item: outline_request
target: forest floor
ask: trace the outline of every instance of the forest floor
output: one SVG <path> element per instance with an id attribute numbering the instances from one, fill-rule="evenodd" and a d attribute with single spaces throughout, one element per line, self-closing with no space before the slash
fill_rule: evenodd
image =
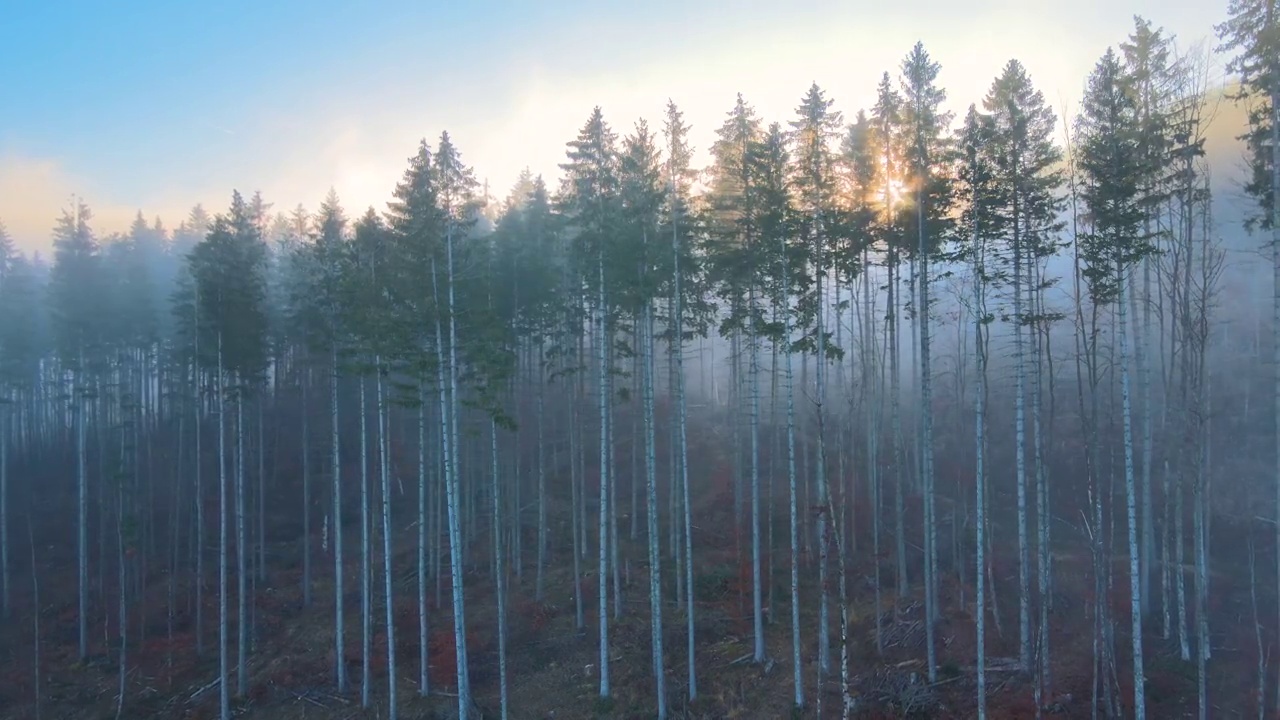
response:
<path id="1" fill-rule="evenodd" d="M 28 575 L 14 591 L 14 616 L 0 627 L 0 719 L 217 718 L 217 569 L 211 552 L 204 608 L 204 656 L 196 657 L 190 586 L 184 581 L 172 587 L 179 606 L 169 620 L 169 579 L 163 568 L 149 574 L 145 635 L 130 634 L 124 705 L 117 716 L 120 677 L 115 602 L 96 603 L 102 614 L 91 627 L 89 661 L 76 660 L 75 562 L 41 562 L 40 611 L 36 616 Z M 674 587 L 664 586 L 664 649 L 670 717 L 707 719 L 817 717 L 840 717 L 839 628 L 833 596 L 831 672 L 818 696 L 816 557 L 801 560 L 804 713 L 792 713 L 793 680 L 785 514 L 778 518 L 773 582 L 764 665 L 751 664 L 750 540 L 735 538 L 729 469 L 721 462 L 706 493 L 694 501 L 697 701 L 688 703 L 686 615 L 674 602 Z M 610 622 L 612 700 L 600 700 L 596 563 L 589 547 L 581 581 L 586 630 L 576 631 L 570 547 L 552 547 L 542 603 L 533 601 L 534 567 L 529 560 L 509 584 L 507 661 L 511 718 L 653 718 L 655 711 L 646 551 L 628 540 L 625 519 L 619 529 L 626 564 L 622 615 Z M 322 552 L 316 532 L 311 606 L 302 607 L 300 542 L 273 541 L 268 548 L 269 573 L 253 594 L 256 640 L 248 656 L 244 695 L 233 700 L 236 717 L 257 720 L 349 720 L 386 717 L 387 665 L 381 554 L 374 552 L 370 709 L 360 708 L 361 640 L 357 545 L 349 545 L 345 600 L 347 693 L 335 692 L 332 556 Z M 976 712 L 975 637 L 971 583 L 961 581 L 943 552 L 937 683 L 925 682 L 923 608 L 917 567 L 908 596 L 893 595 L 894 564 L 888 547 L 875 559 L 866 541 L 850 549 L 849 596 L 851 689 L 861 718 L 972 718 Z M 419 642 L 416 603 L 416 530 L 405 520 L 393 541 L 399 580 L 394 594 L 397 692 L 401 719 L 456 717 L 453 633 L 448 584 L 429 588 L 429 697 L 418 696 Z M 1042 703 L 1056 718 L 1090 718 L 1092 629 L 1088 611 L 1093 581 L 1087 544 L 1066 536 L 1057 538 L 1051 625 L 1052 693 Z M 1210 601 L 1213 656 L 1209 663 L 1210 717 L 1229 717 L 1256 708 L 1257 658 L 1247 561 L 1240 552 L 1216 556 Z M 1014 668 L 1018 633 L 1016 543 L 999 542 L 994 563 L 999 623 L 989 614 L 987 693 L 990 718 L 1034 718 L 1033 682 Z M 477 569 L 466 577 L 469 667 L 477 704 L 486 718 L 498 718 L 498 663 L 495 594 L 485 555 L 475 555 Z M 1160 603 L 1156 596 L 1145 637 L 1149 718 L 1194 717 L 1196 693 L 1195 663 L 1180 660 L 1176 640 L 1160 640 Z M 1118 662 L 1127 669 L 1129 640 L 1127 557 L 1117 559 L 1113 604 Z M 878 560 L 883 582 L 882 653 L 876 653 L 873 577 Z M 1214 548 L 1244 547 L 1243 533 L 1223 521 L 1214 523 Z M 297 538 L 299 521 L 282 511 L 272 535 Z M 36 705 L 35 619 L 39 621 L 40 704 Z M 236 695 L 234 622 L 229 640 L 232 695 Z M 1259 590 L 1259 608 L 1274 608 L 1275 592 Z M 227 603 L 235 616 L 234 573 Z M 1126 695 L 1132 686 L 1122 670 L 1118 681 Z M 1187 594 L 1192 595 L 1193 577 L 1187 567 Z M 1008 537 L 1011 523 L 994 529 Z"/>

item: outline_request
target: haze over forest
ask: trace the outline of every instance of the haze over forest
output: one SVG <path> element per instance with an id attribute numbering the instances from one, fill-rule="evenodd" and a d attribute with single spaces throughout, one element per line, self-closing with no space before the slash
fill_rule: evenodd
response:
<path id="1" fill-rule="evenodd" d="M 531 9 L 498 2 L 446 7 L 231 2 L 202 8 L 125 3 L 109 11 L 26 5 L 0 27 L 0 718 L 813 718 L 1270 717 L 1280 701 L 1280 0 L 1184 4 L 1095 2 L 1032 9 L 1014 2 L 862 4 L 658 3 L 607 11 L 568 0 Z"/>

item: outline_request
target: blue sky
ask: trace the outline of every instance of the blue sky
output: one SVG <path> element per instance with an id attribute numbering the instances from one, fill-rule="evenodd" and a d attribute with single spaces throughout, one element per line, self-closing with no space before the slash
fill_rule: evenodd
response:
<path id="1" fill-rule="evenodd" d="M 315 205 L 333 185 L 353 214 L 371 203 L 380 209 L 420 138 L 449 130 L 465 156 L 501 197 L 524 165 L 553 176 L 565 145 L 596 103 L 618 132 L 627 132 L 641 115 L 656 124 L 668 96 L 684 109 L 701 150 L 740 90 L 767 120 L 785 121 L 811 81 L 824 86 L 847 117 L 869 104 L 879 74 L 893 69 L 918 38 L 938 61 L 956 113 L 979 99 L 1006 60 L 1019 57 L 1053 104 L 1075 103 L 1090 67 L 1104 49 L 1126 37 L 1138 12 L 1188 42 L 1207 36 L 1225 13 L 1225 2 L 1167 3 L 1156 0 L 1081 0 L 1067 4 L 980 0 L 964 3 L 936 0 L 795 2 L 656 0 L 644 3 L 556 2 L 346 2 L 289 0 L 186 2 L 8 0 L 0 28 L 0 217 L 25 248 L 42 246 L 59 209 L 77 192 L 96 210 L 100 234 L 122 228 L 138 209 L 174 225 L 196 201 L 220 210 L 233 190 L 260 191 L 280 209 Z"/>

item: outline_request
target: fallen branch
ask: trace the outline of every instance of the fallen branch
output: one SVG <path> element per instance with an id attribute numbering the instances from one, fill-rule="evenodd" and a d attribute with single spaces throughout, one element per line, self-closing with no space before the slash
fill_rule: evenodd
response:
<path id="1" fill-rule="evenodd" d="M 220 684 L 220 678 L 215 678 L 214 680 L 198 689 L 188 697 L 187 702 L 189 704 L 194 702 L 202 695 Z"/>

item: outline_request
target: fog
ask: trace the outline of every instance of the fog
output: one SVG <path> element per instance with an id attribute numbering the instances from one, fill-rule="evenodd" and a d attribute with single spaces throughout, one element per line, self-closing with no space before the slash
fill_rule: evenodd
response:
<path id="1" fill-rule="evenodd" d="M 271 116 L 272 131 L 233 149 L 241 125 L 222 121 L 234 82 L 208 83 L 212 143 L 197 144 L 165 118 L 124 128 L 106 111 L 99 139 L 156 133 L 116 192 L 66 191 L 62 162 L 25 158 L 0 168 L 0 209 L 18 219 L 0 240 L 0 718 L 788 717 L 1263 717 L 1277 709 L 1271 662 L 1280 640 L 1280 256 L 1274 195 L 1279 164 L 1274 0 L 1248 0 L 1223 7 L 1218 49 L 1137 17 L 1094 50 L 1095 26 L 1055 46 L 1012 36 L 1016 27 L 1063 35 L 1068 19 L 1008 13 L 1003 35 L 1047 70 L 1012 59 L 975 75 L 998 51 L 958 30 L 940 44 L 907 41 L 831 93 L 794 57 L 721 109 L 700 90 L 737 91 L 678 64 L 705 48 L 652 64 L 639 58 L 680 44 L 679 32 L 617 50 L 645 70 L 628 93 L 621 74 L 586 101 L 586 84 L 537 82 L 529 118 L 485 117 L 508 75 L 432 77 L 421 92 L 462 127 L 421 129 L 407 100 L 374 140 L 335 115 Z M 105 156 L 33 101 L 71 165 L 100 166 Z M 376 99 L 400 86 L 348 68 L 334 77 L 333 97 Z M 819 13 L 761 13 L 716 29 L 718 43 L 767 16 L 814 29 Z M 391 56 L 355 37 L 351 67 L 389 69 Z M 290 81 L 332 66 L 292 57 Z M 442 15 L 440 30 L 411 40 L 427 46 L 463 25 Z M 315 8 L 323 38 L 341 29 L 337 14 Z M 658 67 L 688 101 L 654 93 Z M 735 45 L 743 81 L 763 60 Z M 45 135 L 26 119 L 14 133 L 35 147 Z M 121 199 L 155 198 L 154 207 L 127 210 Z M 844 46 L 828 28 L 811 43 Z M 607 55 L 606 35 L 579 40 Z M 974 58 L 932 55 L 971 45 Z M 457 52 L 450 61 L 501 66 Z"/>

